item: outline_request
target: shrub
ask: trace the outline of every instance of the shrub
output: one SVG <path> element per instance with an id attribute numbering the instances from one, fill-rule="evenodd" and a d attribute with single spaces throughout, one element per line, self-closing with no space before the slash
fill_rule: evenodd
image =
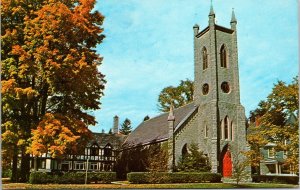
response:
<path id="1" fill-rule="evenodd" d="M 294 184 L 298 184 L 299 182 L 299 176 L 283 176 L 267 175 L 253 175 L 252 177 L 252 181 L 255 182 L 268 182 L 279 183 Z"/>
<path id="2" fill-rule="evenodd" d="M 84 172 L 76 172 L 56 173 L 35 172 L 32 172 L 30 175 L 29 183 L 34 184 L 45 184 L 49 183 L 68 184 L 83 184 L 85 183 L 85 179 L 86 173 Z M 87 184 L 88 183 L 92 182 L 101 183 L 109 183 L 115 180 L 116 180 L 116 173 L 114 172 L 88 172 Z"/>
<path id="3" fill-rule="evenodd" d="M 187 151 L 187 147 L 186 146 L 186 151 L 182 157 L 180 157 L 177 168 L 179 170 L 177 171 L 188 172 L 206 172 L 210 171 L 211 167 L 207 156 L 204 155 L 202 151 L 199 151 L 199 149 L 198 144 L 194 143 L 191 143 L 188 149 L 190 151 Z"/>
<path id="4" fill-rule="evenodd" d="M 29 179 L 29 183 L 33 184 L 37 184 L 52 183 L 53 181 L 52 175 L 51 177 L 48 173 L 42 172 L 32 172 L 30 175 Z"/>
<path id="5" fill-rule="evenodd" d="M 156 172 L 152 173 L 148 172 L 132 172 L 127 174 L 127 178 L 129 182 L 134 183 L 186 183 L 207 182 L 215 183 L 216 182 L 221 182 L 221 177 L 223 177 L 219 174 L 207 172 L 195 172 L 191 173 L 183 172 L 170 173 L 164 172 Z M 152 179 L 157 179 L 155 180 Z"/>
<path id="6" fill-rule="evenodd" d="M 101 183 L 111 183 L 111 182 L 116 180 L 116 172 L 90 172 L 88 175 L 88 182 L 93 182 L 91 181 L 98 183 L 98 182 Z"/>
<path id="7" fill-rule="evenodd" d="M 2 178 L 11 178 L 12 170 L 10 169 L 3 169 L 2 172 Z"/>

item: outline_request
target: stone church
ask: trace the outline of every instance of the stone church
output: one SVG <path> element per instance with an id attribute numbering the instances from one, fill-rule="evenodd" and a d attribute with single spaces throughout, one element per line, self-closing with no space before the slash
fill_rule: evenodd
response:
<path id="1" fill-rule="evenodd" d="M 209 158 L 211 165 L 211 171 L 215 173 L 220 173 L 225 177 L 229 177 L 232 175 L 234 156 L 241 151 L 246 150 L 247 145 L 246 138 L 246 119 L 244 107 L 240 104 L 239 72 L 238 65 L 237 27 L 237 21 L 234 12 L 232 14 L 229 28 L 218 25 L 215 21 L 215 15 L 212 5 L 208 17 L 208 26 L 202 29 L 197 24 L 193 27 L 194 35 L 194 99 L 192 103 L 163 114 L 157 116 L 140 124 L 128 137 L 122 147 L 128 149 L 140 146 L 146 146 L 151 144 L 168 142 L 169 158 L 169 169 L 172 169 L 184 152 L 188 151 L 188 145 L 192 143 L 197 143 L 205 155 Z"/>

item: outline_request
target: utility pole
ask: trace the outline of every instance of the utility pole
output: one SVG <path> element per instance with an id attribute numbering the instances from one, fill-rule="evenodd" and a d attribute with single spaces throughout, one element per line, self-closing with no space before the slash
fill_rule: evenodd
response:
<path id="1" fill-rule="evenodd" d="M 85 180 L 85 184 L 87 184 L 87 180 L 88 170 L 88 165 L 89 159 L 88 157 L 86 164 L 86 171 Z"/>

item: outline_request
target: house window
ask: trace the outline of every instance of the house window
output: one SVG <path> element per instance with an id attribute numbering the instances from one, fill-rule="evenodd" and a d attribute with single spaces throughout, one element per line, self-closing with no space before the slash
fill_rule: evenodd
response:
<path id="1" fill-rule="evenodd" d="M 112 155 L 112 148 L 110 144 L 106 145 L 106 147 L 104 149 L 104 157 L 111 157 Z"/>
<path id="2" fill-rule="evenodd" d="M 85 163 L 83 162 L 75 162 L 75 168 L 73 169 L 78 170 L 84 170 L 85 168 Z"/>
<path id="3" fill-rule="evenodd" d="M 98 156 L 99 154 L 99 149 L 97 145 L 93 145 L 90 150 L 90 155 L 93 156 Z"/>
<path id="4" fill-rule="evenodd" d="M 68 171 L 71 167 L 70 166 L 70 162 L 69 161 L 65 161 L 61 163 L 61 170 L 64 171 Z"/>
<path id="5" fill-rule="evenodd" d="M 205 138 L 208 138 L 208 129 L 207 125 L 205 125 L 204 134 Z"/>
<path id="6" fill-rule="evenodd" d="M 52 160 L 51 163 L 51 169 L 56 170 L 60 169 L 58 168 L 58 164 L 57 160 Z"/>
<path id="7" fill-rule="evenodd" d="M 224 43 L 221 48 L 220 54 L 221 66 L 221 67 L 226 68 L 227 68 L 227 54 L 226 49 Z"/>
<path id="8" fill-rule="evenodd" d="M 90 165 L 89 169 L 92 170 L 98 170 L 98 164 L 96 163 L 90 163 Z"/>
<path id="9" fill-rule="evenodd" d="M 46 168 L 46 160 L 42 159 L 44 160 L 40 160 L 39 165 L 39 167 L 37 168 L 44 169 Z"/>
<path id="10" fill-rule="evenodd" d="M 203 65 L 203 70 L 207 69 L 208 67 L 208 58 L 207 51 L 205 47 L 203 47 L 202 51 Z"/>
<path id="11" fill-rule="evenodd" d="M 268 157 L 270 158 L 274 158 L 275 156 L 275 151 L 274 147 L 272 147 L 268 149 Z"/>

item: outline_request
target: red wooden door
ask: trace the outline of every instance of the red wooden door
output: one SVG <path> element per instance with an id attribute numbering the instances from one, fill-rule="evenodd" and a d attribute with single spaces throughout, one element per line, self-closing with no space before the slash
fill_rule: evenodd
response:
<path id="1" fill-rule="evenodd" d="M 232 164 L 231 155 L 229 151 L 227 149 L 227 151 L 224 156 L 223 159 L 223 177 L 230 177 L 232 174 Z"/>

